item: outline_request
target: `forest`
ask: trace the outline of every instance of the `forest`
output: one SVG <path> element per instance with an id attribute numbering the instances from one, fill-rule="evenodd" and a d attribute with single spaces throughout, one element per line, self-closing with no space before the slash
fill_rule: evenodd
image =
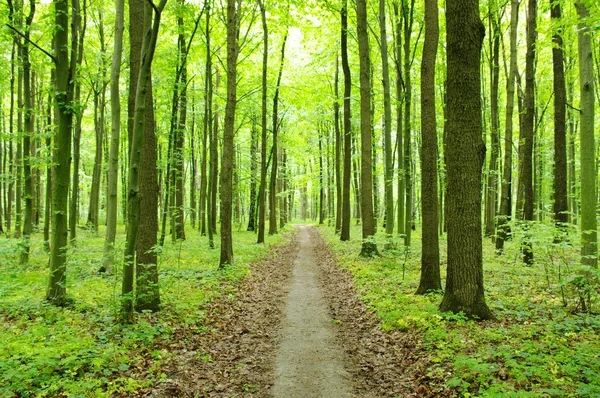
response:
<path id="1" fill-rule="evenodd" d="M 600 3 L 596 0 L 8 0 L 0 2 L 0 351 L 0 397 L 600 397 L 600 273 L 598 263 L 600 104 Z"/>

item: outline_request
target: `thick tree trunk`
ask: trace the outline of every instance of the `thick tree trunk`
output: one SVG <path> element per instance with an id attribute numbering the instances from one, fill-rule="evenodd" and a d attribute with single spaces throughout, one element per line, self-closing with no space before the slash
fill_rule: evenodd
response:
<path id="1" fill-rule="evenodd" d="M 107 181 L 107 201 L 106 212 L 107 222 L 104 249 L 104 262 L 101 271 L 112 272 L 112 267 L 114 260 L 114 246 L 116 234 L 116 230 L 118 207 L 118 185 L 119 151 L 121 122 L 120 113 L 121 111 L 119 89 L 120 71 L 122 55 L 124 23 L 124 0 L 116 0 L 115 11 L 116 18 L 115 23 L 114 46 L 111 69 L 111 91 L 110 95 L 111 115 L 111 134 L 109 158 Z M 130 4 L 130 13 L 135 13 L 136 10 Z M 136 24 L 132 24 L 131 28 Z"/>
<path id="2" fill-rule="evenodd" d="M 141 155 L 143 148 L 147 107 L 147 90 L 151 87 L 149 83 L 151 75 L 151 67 L 156 45 L 161 15 L 167 0 L 161 0 L 154 13 L 154 21 L 152 21 L 152 6 L 148 5 L 144 6 L 144 37 L 142 47 L 142 53 L 136 90 L 134 121 L 133 133 L 130 150 L 130 157 L 128 177 L 127 215 L 128 219 L 126 243 L 124 256 L 121 313 L 122 321 L 131 322 L 133 318 L 133 288 L 134 268 L 140 217 L 141 196 L 140 187 L 140 167 L 144 166 L 141 162 Z"/>
<path id="3" fill-rule="evenodd" d="M 445 144 L 447 167 L 448 249 L 448 266 L 445 295 L 440 306 L 441 311 L 464 312 L 467 317 L 482 319 L 494 318 L 485 302 L 482 257 L 481 194 L 482 167 L 485 159 L 485 147 L 482 137 L 482 131 L 480 57 L 485 29 L 480 19 L 478 0 L 448 0 L 446 8 L 447 47 L 447 116 Z"/>
<path id="4" fill-rule="evenodd" d="M 237 67 L 238 45 L 237 39 L 238 27 L 238 16 L 239 10 L 236 9 L 236 0 L 227 0 L 227 99 L 225 115 L 221 172 L 221 254 L 219 266 L 233 265 L 234 259 L 232 244 L 232 184 L 234 155 L 234 144 L 235 116 L 237 97 Z"/>
<path id="5" fill-rule="evenodd" d="M 595 145 L 594 134 L 595 118 L 594 73 L 591 38 L 592 34 L 588 24 L 590 13 L 582 1 L 577 1 L 576 6 L 577 12 L 580 18 L 578 37 L 579 72 L 580 88 L 580 128 L 581 184 L 581 226 L 582 236 L 581 261 L 583 265 L 597 268 L 598 264 L 597 255 L 597 228 L 596 213 L 597 199 L 596 182 L 597 178 Z"/>
<path id="6" fill-rule="evenodd" d="M 350 189 L 351 191 L 352 149 L 351 105 L 351 73 L 348 58 L 348 46 L 347 42 L 348 30 L 347 0 L 343 0 L 343 4 L 341 12 L 341 55 L 342 67 L 344 78 L 344 91 L 343 138 L 344 142 L 343 147 L 344 152 L 343 171 L 343 176 L 341 230 L 340 239 L 347 242 L 350 238 L 351 200 Z"/>
<path id="7" fill-rule="evenodd" d="M 136 244 L 136 282 L 135 305 L 136 311 L 158 311 L 160 306 L 160 295 L 158 281 L 157 255 L 156 251 L 158 227 L 158 179 L 156 166 L 157 162 L 157 144 L 153 106 L 152 79 L 149 77 L 146 98 L 146 111 L 144 123 L 144 137 L 141 150 L 139 178 L 140 192 L 140 213 L 138 237 Z M 147 3 L 144 7 L 150 7 Z"/>
<path id="8" fill-rule="evenodd" d="M 422 128 L 421 165 L 422 180 L 421 185 L 422 219 L 422 239 L 421 276 L 417 294 L 425 294 L 431 290 L 441 291 L 441 283 L 439 257 L 438 215 L 437 176 L 437 133 L 435 91 L 435 67 L 439 34 L 437 0 L 425 0 L 425 36 L 421 69 L 421 124 Z"/>
<path id="9" fill-rule="evenodd" d="M 366 0 L 357 0 L 357 34 L 359 46 L 360 72 L 360 114 L 361 124 L 361 192 L 362 238 L 363 240 L 361 252 L 361 256 L 366 257 L 371 257 L 379 255 L 376 243 L 374 240 L 375 230 L 375 224 L 373 210 L 373 180 L 371 158 L 372 139 L 371 132 L 371 92 L 369 46 L 369 41 L 367 23 L 367 13 Z"/>
<path id="10" fill-rule="evenodd" d="M 54 39 L 55 53 L 55 105 L 57 109 L 58 126 L 55 138 L 54 162 L 55 172 L 53 183 L 52 226 L 49 281 L 45 299 L 56 305 L 65 305 L 67 300 L 66 295 L 66 250 L 68 234 L 68 222 L 67 218 L 70 164 L 71 154 L 73 93 L 73 86 L 75 71 L 77 48 L 77 39 L 80 22 L 79 0 L 72 0 L 72 29 L 69 29 L 69 6 L 67 0 L 55 0 L 55 34 Z M 69 47 L 69 32 L 71 32 L 71 41 Z"/>

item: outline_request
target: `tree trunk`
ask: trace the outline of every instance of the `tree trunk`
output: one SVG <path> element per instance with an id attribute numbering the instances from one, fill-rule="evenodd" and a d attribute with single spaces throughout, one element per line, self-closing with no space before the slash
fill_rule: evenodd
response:
<path id="1" fill-rule="evenodd" d="M 43 231 L 44 249 L 48 252 L 50 252 L 50 229 L 52 200 L 53 168 L 51 156 L 47 161 L 46 168 L 45 204 L 44 207 L 44 226 Z M 52 126 L 52 93 L 49 93 L 47 103 L 47 126 Z M 49 134 L 47 135 L 45 141 L 46 147 L 49 155 L 52 154 L 53 147 L 52 143 L 53 141 Z"/>
<path id="2" fill-rule="evenodd" d="M 277 230 L 277 182 L 278 160 L 278 143 L 279 117 L 278 112 L 280 87 L 284 63 L 285 57 L 285 48 L 287 40 L 287 32 L 285 33 L 281 48 L 281 56 L 277 81 L 273 102 L 273 115 L 272 128 L 273 134 L 272 161 L 270 181 L 269 192 L 269 235 L 276 234 Z"/>
<path id="3" fill-rule="evenodd" d="M 71 42 L 69 47 L 69 6 L 67 0 L 55 0 L 55 33 L 54 38 L 55 56 L 55 105 L 57 109 L 58 126 L 55 138 L 54 164 L 55 170 L 53 186 L 52 225 L 50 263 L 50 273 L 46 299 L 55 305 L 61 306 L 66 304 L 66 251 L 68 232 L 67 218 L 71 146 L 73 97 L 73 87 L 75 71 L 77 48 L 77 39 L 80 22 L 79 0 L 72 0 L 72 17 Z"/>
<path id="4" fill-rule="evenodd" d="M 485 235 L 493 237 L 495 230 L 495 222 L 497 210 L 498 184 L 498 159 L 500 154 L 499 121 L 498 103 L 499 97 L 499 56 L 500 38 L 498 14 L 498 10 L 490 10 L 489 14 L 490 36 L 490 52 L 491 56 L 490 65 L 491 86 L 490 93 L 491 117 L 491 154 L 489 162 L 487 185 L 487 193 L 485 213 Z"/>
<path id="5" fill-rule="evenodd" d="M 384 156 L 385 163 L 384 184 L 385 208 L 385 228 L 388 239 L 393 235 L 394 221 L 393 176 L 392 145 L 391 132 L 392 122 L 391 105 L 390 82 L 389 74 L 388 53 L 387 33 L 385 13 L 385 0 L 379 0 L 379 17 L 382 64 L 382 82 L 384 93 L 384 147 L 385 151 Z"/>
<path id="6" fill-rule="evenodd" d="M 360 125 L 361 129 L 361 190 L 362 194 L 361 201 L 362 229 L 362 236 L 363 240 L 361 252 L 361 256 L 366 257 L 371 257 L 379 255 L 376 243 L 374 240 L 375 228 L 373 209 L 373 180 L 371 158 L 372 151 L 371 120 L 371 92 L 369 48 L 369 41 L 367 23 L 367 13 L 366 0 L 357 0 L 357 35 L 359 46 L 360 72 L 360 117 L 361 121 Z"/>
<path id="7" fill-rule="evenodd" d="M 126 243 L 124 257 L 121 310 L 122 321 L 131 322 L 133 318 L 133 288 L 134 268 L 139 226 L 141 201 L 140 186 L 140 167 L 145 166 L 140 162 L 145 135 L 145 125 L 147 109 L 147 90 L 152 87 L 149 84 L 151 73 L 151 66 L 155 51 L 161 15 L 167 0 L 161 0 L 154 13 L 154 21 L 152 21 L 152 6 L 148 5 L 144 6 L 144 37 L 142 47 L 142 53 L 136 90 L 134 121 L 132 141 L 131 142 L 128 178 L 127 215 L 128 219 Z"/>
<path id="8" fill-rule="evenodd" d="M 403 93 L 403 86 L 404 86 L 402 70 L 402 42 L 401 38 L 402 28 L 402 19 L 399 10 L 399 5 L 397 1 L 393 3 L 396 25 L 396 33 L 395 44 L 396 58 L 395 62 L 396 80 L 396 137 L 396 145 L 398 153 L 398 165 L 397 188 L 398 203 L 397 210 L 397 215 L 398 235 L 403 237 L 405 230 L 405 175 L 404 168 L 403 137 L 403 107 L 402 102 L 404 98 Z"/>
<path id="9" fill-rule="evenodd" d="M 262 0 L 257 0 L 260 8 L 263 33 L 263 49 L 262 72 L 261 117 L 261 177 L 258 196 L 259 200 L 258 236 L 257 243 L 264 243 L 266 212 L 266 185 L 267 163 L 267 82 L 268 60 L 268 29 L 266 19 L 266 13 L 265 6 Z"/>
<path id="10" fill-rule="evenodd" d="M 564 227 L 568 220 L 567 183 L 566 122 L 566 92 L 562 32 L 557 30 L 553 35 L 553 41 L 554 45 L 552 50 L 553 62 L 554 114 L 554 177 L 553 181 L 554 195 L 554 219 L 558 227 Z M 551 7 L 551 17 L 560 24 L 561 18 L 561 7 L 560 2 L 554 2 Z"/>
<path id="11" fill-rule="evenodd" d="M 511 200 L 512 196 L 512 178 L 513 118 L 515 87 L 515 83 L 517 72 L 517 36 L 519 0 L 512 0 L 511 5 L 510 38 L 510 49 L 509 70 L 507 81 L 506 117 L 505 122 L 503 174 L 502 173 L 501 193 L 498 223 L 498 229 L 496 239 L 496 251 L 501 252 L 510 231 L 508 223 L 510 222 L 512 210 Z"/>
<path id="12" fill-rule="evenodd" d="M 422 180 L 421 185 L 422 219 L 422 239 L 421 276 L 417 294 L 424 294 L 433 290 L 437 291 L 441 290 L 441 283 L 439 259 L 438 212 L 437 179 L 437 133 L 435 91 L 435 67 L 439 34 L 437 0 L 425 0 L 425 35 L 421 68 L 421 124 L 422 128 L 421 165 Z"/>
<path id="13" fill-rule="evenodd" d="M 527 222 L 534 220 L 533 166 L 533 149 L 535 110 L 535 95 L 534 91 L 535 79 L 535 58 L 537 34 L 536 28 L 537 6 L 537 0 L 528 0 L 527 33 L 527 44 L 525 82 L 525 98 L 524 103 L 525 109 L 525 113 L 523 117 L 523 127 L 521 131 L 519 160 L 521 164 L 519 183 L 522 187 L 523 197 L 523 216 L 525 232 L 525 236 L 521 246 L 523 258 L 523 262 L 528 265 L 533 264 L 533 246 L 528 232 L 529 226 Z"/>
<path id="14" fill-rule="evenodd" d="M 323 158 L 323 147 L 322 142 L 324 133 L 321 128 L 318 132 L 318 140 L 319 162 L 319 224 L 322 225 L 326 216 L 326 211 L 324 207 L 325 198 L 324 181 Z"/>
<path id="15" fill-rule="evenodd" d="M 494 318 L 485 302 L 484 291 L 482 257 L 481 190 L 482 167 L 485 159 L 485 145 L 482 139 L 482 130 L 480 57 L 485 29 L 480 19 L 478 0 L 448 0 L 446 8 L 447 50 L 447 116 L 445 144 L 447 168 L 448 248 L 448 267 L 445 293 L 440 307 L 440 311 L 464 312 L 467 317 L 482 319 Z"/>
<path id="16" fill-rule="evenodd" d="M 112 267 L 114 260 L 114 246 L 116 234 L 116 230 L 118 206 L 118 185 L 119 151 L 121 122 L 120 113 L 121 111 L 119 89 L 120 71 L 122 55 L 124 23 L 124 0 L 116 0 L 115 11 L 116 18 L 115 25 L 114 46 L 111 69 L 111 91 L 110 95 L 111 115 L 111 135 L 108 170 L 107 181 L 107 202 L 106 211 L 107 223 L 104 248 L 104 262 L 101 271 L 112 272 Z M 130 13 L 135 14 L 136 10 L 130 4 Z M 134 83 L 134 81 L 130 81 L 130 89 Z M 130 28 L 137 24 L 132 24 Z M 131 41 L 131 45 L 135 44 Z"/>
<path id="17" fill-rule="evenodd" d="M 580 86 L 580 128 L 581 184 L 581 222 L 582 238 L 581 261 L 583 265 L 597 268 L 597 233 L 596 210 L 597 203 L 596 180 L 596 168 L 594 132 L 594 110 L 595 103 L 594 90 L 594 72 L 591 39 L 592 34 L 588 22 L 590 14 L 583 2 L 577 0 L 576 7 L 580 19 L 578 37 L 579 74 Z"/>
<path id="18" fill-rule="evenodd" d="M 211 1 L 207 0 L 205 12 L 206 14 L 206 29 L 205 33 L 206 47 L 205 90 L 205 107 L 203 128 L 202 149 L 201 172 L 200 184 L 199 213 L 200 220 L 199 224 L 201 235 L 205 236 L 207 227 L 207 209 L 210 202 L 208 194 L 207 157 L 210 155 L 208 151 L 208 140 L 211 136 L 212 126 L 212 57 L 210 39 L 210 27 Z"/>
<path id="19" fill-rule="evenodd" d="M 411 39 L 414 9 L 414 0 L 410 0 L 410 9 L 408 3 L 409 0 L 403 0 L 402 4 L 404 20 L 404 116 L 404 154 L 403 158 L 404 162 L 405 184 L 406 191 L 405 194 L 406 198 L 405 203 L 405 223 L 404 230 L 405 236 L 404 243 L 406 247 L 410 247 L 413 217 L 412 210 L 412 189 L 411 170 L 412 166 L 411 151 L 411 125 L 410 121 L 411 115 L 412 88 L 410 67 L 411 65 Z"/>
<path id="20" fill-rule="evenodd" d="M 83 20 L 78 33 L 78 46 L 77 61 L 75 83 L 75 96 L 74 101 L 77 111 L 75 112 L 76 118 L 75 126 L 73 136 L 73 171 L 71 197 L 69 213 L 69 240 L 72 245 L 75 245 L 76 241 L 79 212 L 79 180 L 80 158 L 80 148 L 83 114 L 85 109 L 85 105 L 81 100 L 81 86 L 82 80 L 80 68 L 83 62 L 84 47 L 83 47 L 87 16 L 86 5 L 86 0 L 83 0 Z"/>
<path id="21" fill-rule="evenodd" d="M 249 219 L 247 229 L 247 231 L 254 231 L 256 227 L 255 224 L 256 200 L 257 190 L 257 176 L 256 174 L 258 167 L 256 156 L 257 148 L 257 131 L 256 120 L 254 116 L 252 117 L 251 138 L 251 143 L 250 154 L 251 158 L 250 185 L 249 215 Z"/>
<path id="22" fill-rule="evenodd" d="M 236 10 L 236 0 L 227 0 L 227 101 L 226 105 L 221 168 L 221 254 L 219 266 L 222 268 L 226 265 L 233 265 L 234 259 L 232 244 L 232 180 L 234 155 L 234 144 L 235 116 L 237 97 L 237 67 L 238 45 L 237 39 L 238 27 L 238 14 L 240 10 Z"/>
<path id="23" fill-rule="evenodd" d="M 179 117 L 176 128 L 174 131 L 173 150 L 173 176 L 174 200 L 175 204 L 172 214 L 174 227 L 173 230 L 173 236 L 174 240 L 185 240 L 184 209 L 184 197 L 183 199 L 184 186 L 183 182 L 184 176 L 184 158 L 183 151 L 187 118 L 187 80 L 186 43 L 184 33 L 184 22 L 183 17 L 179 16 L 177 22 L 179 29 L 178 41 L 179 53 L 178 79 L 176 83 Z M 185 5 L 184 0 L 181 0 L 181 5 Z"/>
<path id="24" fill-rule="evenodd" d="M 342 186 L 341 163 L 341 156 L 343 144 L 340 128 L 340 122 L 339 118 L 340 114 L 339 91 L 339 59 L 336 52 L 336 67 L 334 81 L 335 89 L 334 112 L 335 152 L 335 158 L 334 162 L 335 172 L 335 185 L 336 199 L 335 203 L 336 207 L 335 214 L 335 230 L 336 234 L 341 232 L 342 218 Z"/>
<path id="25" fill-rule="evenodd" d="M 351 115 L 351 74 L 348 57 L 348 46 L 347 42 L 348 30 L 347 0 L 343 0 L 341 15 L 341 55 L 342 67 L 344 78 L 344 100 L 343 129 L 344 142 L 343 145 L 344 150 L 343 173 L 343 188 L 341 226 L 341 231 L 340 238 L 342 242 L 350 240 L 351 199 L 350 191 L 351 187 L 352 153 L 352 138 Z"/>

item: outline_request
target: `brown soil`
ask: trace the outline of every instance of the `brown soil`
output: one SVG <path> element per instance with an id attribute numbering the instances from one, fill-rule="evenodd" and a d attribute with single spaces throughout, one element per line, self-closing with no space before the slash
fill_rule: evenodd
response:
<path id="1" fill-rule="evenodd" d="M 356 295 L 352 278 L 347 272 L 339 268 L 333 255 L 314 227 L 298 227 L 289 244 L 274 248 L 267 259 L 252 266 L 252 275 L 241 283 L 237 292 L 209 305 L 206 309 L 208 331 L 201 333 L 181 332 L 180 343 L 173 345 L 174 358 L 167 366 L 168 379 L 143 396 L 148 397 L 272 397 L 278 398 L 347 397 L 417 397 L 438 396 L 439 392 L 429 386 L 426 367 L 427 359 L 418 347 L 418 334 L 383 331 L 376 317 Z"/>

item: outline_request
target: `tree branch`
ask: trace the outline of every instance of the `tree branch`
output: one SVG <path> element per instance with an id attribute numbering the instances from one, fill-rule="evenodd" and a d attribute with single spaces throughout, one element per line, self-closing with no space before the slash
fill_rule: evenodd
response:
<path id="1" fill-rule="evenodd" d="M 34 42 L 24 34 L 10 24 L 6 23 L 5 25 L 27 41 L 39 50 L 49 57 L 55 62 L 56 62 L 56 58 L 51 54 L 47 51 L 42 48 L 37 44 Z"/>

